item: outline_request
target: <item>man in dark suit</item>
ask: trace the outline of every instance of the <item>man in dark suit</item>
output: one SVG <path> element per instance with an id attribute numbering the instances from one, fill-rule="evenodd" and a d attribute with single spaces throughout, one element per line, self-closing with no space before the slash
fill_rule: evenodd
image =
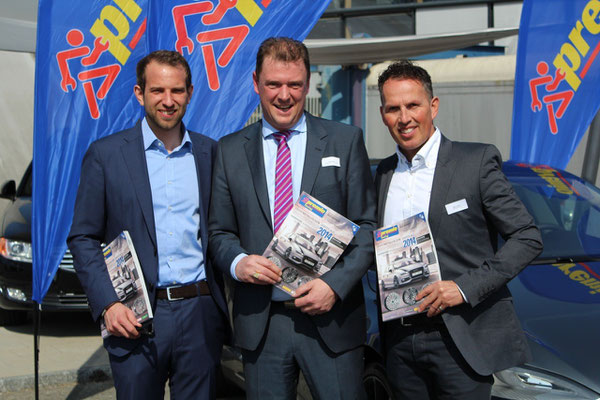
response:
<path id="1" fill-rule="evenodd" d="M 389 378 L 397 398 L 424 399 L 482 399 L 491 397 L 492 373 L 527 361 L 530 356 L 524 335 L 516 317 L 507 283 L 542 251 L 541 238 L 532 218 L 518 198 L 501 170 L 501 155 L 494 146 L 476 143 L 461 143 L 447 140 L 433 124 L 440 100 L 433 96 L 431 78 L 425 70 L 407 61 L 391 64 L 379 77 L 382 119 L 397 144 L 397 153 L 379 163 L 376 176 L 379 226 L 386 226 L 422 211 L 427 215 L 438 256 L 442 280 L 427 286 L 417 295 L 417 300 L 423 300 L 418 310 L 427 313 L 386 322 L 383 328 Z M 506 242 L 498 249 L 498 235 Z"/>
<path id="2" fill-rule="evenodd" d="M 171 398 L 215 398 L 216 369 L 227 330 L 226 306 L 222 290 L 222 279 L 212 269 L 207 255 L 208 235 L 206 225 L 211 183 L 212 160 L 217 144 L 203 135 L 187 131 L 181 122 L 193 91 L 190 69 L 185 59 L 175 51 L 155 51 L 144 58 L 137 64 L 137 85 L 133 88 L 138 101 L 145 109 L 145 118 L 132 128 L 103 138 L 91 144 L 84 158 L 72 227 L 68 240 L 78 275 L 87 294 L 94 320 L 103 318 L 110 336 L 103 341 L 109 355 L 118 398 L 126 399 L 164 399 L 165 381 L 169 380 Z M 140 262 L 154 314 L 154 335 L 139 334 L 140 326 L 131 310 L 119 302 L 104 262 L 101 244 L 110 242 L 123 230 L 129 231 Z"/>
<path id="3" fill-rule="evenodd" d="M 359 128 L 314 117 L 304 111 L 305 98 L 308 92 L 310 68 L 307 49 L 302 43 L 288 38 L 270 38 L 261 44 L 253 77 L 255 91 L 259 94 L 263 113 L 263 120 L 220 140 L 215 161 L 209 225 L 210 236 L 209 245 L 216 265 L 234 279 L 233 319 L 236 345 L 242 348 L 248 399 L 294 399 L 299 370 L 303 372 L 314 398 L 362 398 L 362 345 L 365 340 L 365 307 L 360 279 L 372 261 L 372 230 L 375 224 L 375 199 L 362 132 Z M 271 285 L 280 280 L 281 271 L 262 255 L 273 236 L 275 221 L 280 220 L 277 179 L 279 161 L 278 150 L 287 146 L 289 150 L 294 202 L 303 190 L 360 226 L 361 228 L 332 270 L 300 287 L 294 299 Z"/>

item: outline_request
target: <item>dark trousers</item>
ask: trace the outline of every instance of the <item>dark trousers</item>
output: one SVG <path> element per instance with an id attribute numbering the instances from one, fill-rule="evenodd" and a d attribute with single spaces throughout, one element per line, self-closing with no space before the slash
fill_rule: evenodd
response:
<path id="1" fill-rule="evenodd" d="M 386 355 L 386 369 L 391 386 L 397 400 L 409 399 L 414 400 L 427 400 L 431 399 L 448 400 L 460 399 L 465 400 L 481 400 L 490 398 L 493 381 L 493 376 L 481 376 L 474 372 L 464 359 L 454 344 L 440 317 L 431 321 L 417 324 L 408 327 L 402 326 L 398 320 L 384 323 Z M 425 321 L 423 316 L 420 320 Z"/>
<path id="2" fill-rule="evenodd" d="M 129 354 L 123 357 L 109 356 L 118 398 L 123 400 L 140 399 L 164 399 L 165 383 L 169 381 L 171 399 L 214 399 L 216 395 L 216 370 L 218 366 L 225 333 L 225 320 L 210 295 L 175 301 L 158 300 L 154 318 L 154 337 L 144 336 L 140 344 Z"/>
<path id="3" fill-rule="evenodd" d="M 340 353 L 333 353 L 326 347 L 309 317 L 300 311 L 287 309 L 281 304 L 273 303 L 268 327 L 264 337 L 257 349 L 253 351 L 243 350 L 244 371 L 246 380 L 246 394 L 248 400 L 296 399 L 296 391 L 300 369 L 302 371 L 314 399 L 365 399 L 362 382 L 363 362 L 363 349 L 359 348 Z"/>

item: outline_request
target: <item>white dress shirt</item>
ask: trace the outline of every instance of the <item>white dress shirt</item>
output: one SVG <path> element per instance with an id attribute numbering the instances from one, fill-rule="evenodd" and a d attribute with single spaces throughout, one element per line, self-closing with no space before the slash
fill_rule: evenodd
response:
<path id="1" fill-rule="evenodd" d="M 441 142 L 441 133 L 436 126 L 435 132 L 413 158 L 410 163 L 397 147 L 398 164 L 392 176 L 385 205 L 383 225 L 389 226 L 423 211 L 429 223 L 428 213 L 432 186 L 437 159 Z M 461 288 L 457 286 L 462 296 L 464 301 L 469 302 Z"/>
<path id="2" fill-rule="evenodd" d="M 441 139 L 441 132 L 436 128 L 435 132 L 417 153 L 410 163 L 397 146 L 396 151 L 398 158 L 398 163 L 391 180 L 385 206 L 383 226 L 389 226 L 423 211 L 427 219 L 432 185 Z"/>

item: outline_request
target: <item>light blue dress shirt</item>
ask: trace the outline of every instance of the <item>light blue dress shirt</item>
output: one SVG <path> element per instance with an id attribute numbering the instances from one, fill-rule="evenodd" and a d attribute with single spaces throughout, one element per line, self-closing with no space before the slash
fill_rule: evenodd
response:
<path id="1" fill-rule="evenodd" d="M 307 134 L 306 116 L 303 114 L 299 121 L 292 128 L 287 143 L 291 153 L 293 197 L 294 204 L 296 202 L 300 194 L 304 162 L 306 152 Z M 262 133 L 263 139 L 262 144 L 265 175 L 267 186 L 271 216 L 271 220 L 274 220 L 273 216 L 275 184 L 275 170 L 278 142 L 272 134 L 280 131 L 272 127 L 264 118 L 262 121 Z M 241 253 L 233 261 L 230 268 L 230 272 L 233 278 L 238 280 L 234 272 L 238 262 L 248 254 Z M 282 292 L 286 299 L 291 297 Z"/>
<path id="2" fill-rule="evenodd" d="M 164 145 L 154 134 L 145 119 L 142 122 L 142 130 L 145 153 L 151 189 L 158 251 L 158 287 L 164 287 L 192 283 L 205 279 L 204 260 L 201 240 L 199 236 L 200 217 L 198 181 L 192 143 L 186 129 L 181 145 L 169 154 Z"/>

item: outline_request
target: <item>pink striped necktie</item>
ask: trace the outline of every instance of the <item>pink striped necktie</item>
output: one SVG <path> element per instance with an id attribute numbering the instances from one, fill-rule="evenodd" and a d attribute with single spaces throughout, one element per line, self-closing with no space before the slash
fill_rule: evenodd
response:
<path id="1" fill-rule="evenodd" d="M 277 132 L 272 134 L 278 143 L 276 162 L 275 183 L 274 216 L 274 233 L 276 233 L 289 212 L 292 208 L 293 204 L 293 190 L 292 181 L 291 158 L 291 153 L 287 143 L 291 131 L 286 131 L 282 132 Z"/>

